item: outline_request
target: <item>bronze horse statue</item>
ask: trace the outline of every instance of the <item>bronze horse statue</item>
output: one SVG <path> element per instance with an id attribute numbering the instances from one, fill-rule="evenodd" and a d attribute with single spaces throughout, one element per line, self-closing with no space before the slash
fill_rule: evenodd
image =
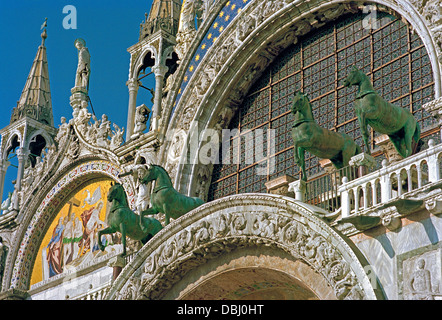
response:
<path id="1" fill-rule="evenodd" d="M 410 111 L 405 108 L 398 107 L 390 103 L 384 99 L 375 91 L 371 82 L 367 75 L 366 75 L 356 67 L 353 66 L 343 85 L 348 87 L 354 85 L 359 86 L 355 104 L 355 109 L 362 132 L 365 145 L 370 155 L 370 150 L 368 138 L 369 134 L 367 127 L 368 124 L 376 131 L 383 134 L 387 134 L 396 149 L 401 156 L 405 158 L 413 154 L 420 146 L 419 142 L 420 138 L 420 127 Z"/>
<path id="2" fill-rule="evenodd" d="M 204 203 L 202 199 L 195 197 L 188 197 L 179 193 L 174 189 L 170 178 L 165 169 L 157 165 L 147 165 L 147 172 L 144 177 L 140 177 L 140 182 L 146 184 L 151 181 L 155 181 L 155 187 L 151 195 L 150 204 L 151 202 L 151 207 L 146 210 L 141 212 L 141 216 L 161 213 L 165 214 L 166 221 L 166 225 L 170 223 L 170 218 L 176 219 Z"/>
<path id="3" fill-rule="evenodd" d="M 103 251 L 104 247 L 101 241 L 101 236 L 107 234 L 118 232 L 122 233 L 123 255 L 126 255 L 126 235 L 133 240 L 139 240 L 144 244 L 163 228 L 162 227 L 161 223 L 156 219 L 149 217 L 141 217 L 133 212 L 129 207 L 124 189 L 121 184 L 116 183 L 113 184 L 108 193 L 108 201 L 112 202 L 110 210 L 107 218 L 107 222 L 109 227 L 98 232 L 98 242 L 99 248 Z"/>
<path id="4" fill-rule="evenodd" d="M 308 98 L 302 92 L 296 92 L 293 99 L 291 112 L 294 114 L 294 122 L 292 130 L 292 136 L 294 143 L 294 155 L 295 161 L 302 171 L 302 178 L 305 182 L 307 179 L 305 168 L 305 159 L 304 154 L 306 150 L 320 158 L 329 159 L 337 169 L 347 166 L 351 157 L 361 153 L 361 149 L 348 134 L 328 130 L 319 126 L 314 119 L 312 111 L 312 107 Z"/>

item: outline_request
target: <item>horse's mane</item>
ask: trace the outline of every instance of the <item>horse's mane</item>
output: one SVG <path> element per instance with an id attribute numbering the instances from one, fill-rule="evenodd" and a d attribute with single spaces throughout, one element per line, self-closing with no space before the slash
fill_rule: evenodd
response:
<path id="1" fill-rule="evenodd" d="M 170 177 L 168 173 L 162 166 L 158 165 L 152 165 L 152 166 L 157 168 L 164 173 L 171 185 L 173 185 Z"/>
<path id="2" fill-rule="evenodd" d="M 120 191 L 122 194 L 123 198 L 127 205 L 128 205 L 128 202 L 126 193 L 122 184 L 118 183 L 115 183 L 114 186 L 119 186 Z"/>
<path id="3" fill-rule="evenodd" d="M 309 111 L 308 109 L 309 114 L 311 117 L 311 119 L 314 119 L 313 113 L 312 111 L 313 107 L 311 103 L 309 97 L 308 99 L 307 95 L 304 95 L 304 99 L 306 99 L 309 106 Z"/>

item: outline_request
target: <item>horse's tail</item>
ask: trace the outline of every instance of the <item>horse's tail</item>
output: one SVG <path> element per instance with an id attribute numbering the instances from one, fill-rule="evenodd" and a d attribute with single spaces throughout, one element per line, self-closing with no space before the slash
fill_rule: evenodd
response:
<path id="1" fill-rule="evenodd" d="M 356 148 L 354 156 L 355 155 L 362 153 L 362 148 L 357 144 L 356 143 Z"/>
<path id="2" fill-rule="evenodd" d="M 199 206 L 205 203 L 203 200 L 197 197 L 193 197 L 192 199 L 194 199 L 195 203 L 195 205 Z"/>
<path id="3" fill-rule="evenodd" d="M 416 153 L 420 152 L 424 144 L 424 143 L 420 138 L 421 131 L 420 126 L 418 122 L 416 122 L 416 127 L 413 135 L 412 148 L 412 154 L 416 154 Z"/>
<path id="4" fill-rule="evenodd" d="M 414 142 L 418 142 L 420 138 L 421 131 L 420 126 L 418 122 L 416 122 L 416 127 L 413 137 L 413 139 L 416 141 Z"/>

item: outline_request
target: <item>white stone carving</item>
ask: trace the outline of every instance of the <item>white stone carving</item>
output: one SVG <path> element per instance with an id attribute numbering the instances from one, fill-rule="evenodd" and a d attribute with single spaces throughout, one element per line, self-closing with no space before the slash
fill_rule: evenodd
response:
<path id="1" fill-rule="evenodd" d="M 304 261 L 324 277 L 335 292 L 338 299 L 361 299 L 368 298 L 353 270 L 350 261 L 346 261 L 339 246 L 322 234 L 318 225 L 313 230 L 309 225 L 314 222 L 304 214 L 308 211 L 299 207 L 294 211 L 281 208 L 277 210 L 262 207 L 262 201 L 267 201 L 271 205 L 270 199 L 290 199 L 285 197 L 264 195 L 239 195 L 225 198 L 206 204 L 186 215 L 185 220 L 179 219 L 175 221 L 158 235 L 157 239 L 166 239 L 146 246 L 138 253 L 139 259 L 144 255 L 145 259 L 126 281 L 127 274 L 122 275 L 120 280 L 127 282 L 118 291 L 114 291 L 121 283 L 116 284 L 115 288 L 110 290 L 111 298 L 126 299 L 160 299 L 170 286 L 185 275 L 187 271 L 194 268 L 208 260 L 227 253 L 236 248 L 257 245 L 264 245 L 282 249 Z M 228 206 L 237 206 L 235 211 L 230 210 Z M 254 204 L 240 208 L 240 203 L 244 206 L 248 203 Z M 212 212 L 203 216 L 199 216 L 204 212 Z"/>

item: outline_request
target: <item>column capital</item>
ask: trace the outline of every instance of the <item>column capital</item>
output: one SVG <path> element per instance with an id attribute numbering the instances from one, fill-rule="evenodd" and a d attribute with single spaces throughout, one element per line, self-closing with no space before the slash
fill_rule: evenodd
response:
<path id="1" fill-rule="evenodd" d="M 303 180 L 300 179 L 289 183 L 288 191 L 294 192 L 295 196 L 295 199 L 301 201 L 305 201 L 306 187 L 306 182 Z"/>
<path id="2" fill-rule="evenodd" d="M 126 83 L 129 89 L 129 91 L 138 91 L 140 84 L 141 86 L 141 81 L 137 80 L 139 79 L 131 78 Z"/>
<path id="3" fill-rule="evenodd" d="M 29 150 L 28 150 L 25 148 L 21 147 L 17 149 L 16 154 L 19 161 L 23 161 L 29 154 Z"/>
<path id="4" fill-rule="evenodd" d="M 2 159 L 1 161 L 0 159 L 0 172 L 5 173 L 7 169 L 11 163 L 7 160 L 6 159 Z"/>
<path id="5" fill-rule="evenodd" d="M 152 67 L 152 71 L 153 71 L 156 77 L 164 77 L 169 69 L 167 66 L 160 64 Z"/>
<path id="6" fill-rule="evenodd" d="M 424 104 L 422 107 L 424 109 L 433 116 L 433 117 L 439 121 L 439 126 L 442 126 L 442 97 L 440 98 L 439 98 Z"/>

